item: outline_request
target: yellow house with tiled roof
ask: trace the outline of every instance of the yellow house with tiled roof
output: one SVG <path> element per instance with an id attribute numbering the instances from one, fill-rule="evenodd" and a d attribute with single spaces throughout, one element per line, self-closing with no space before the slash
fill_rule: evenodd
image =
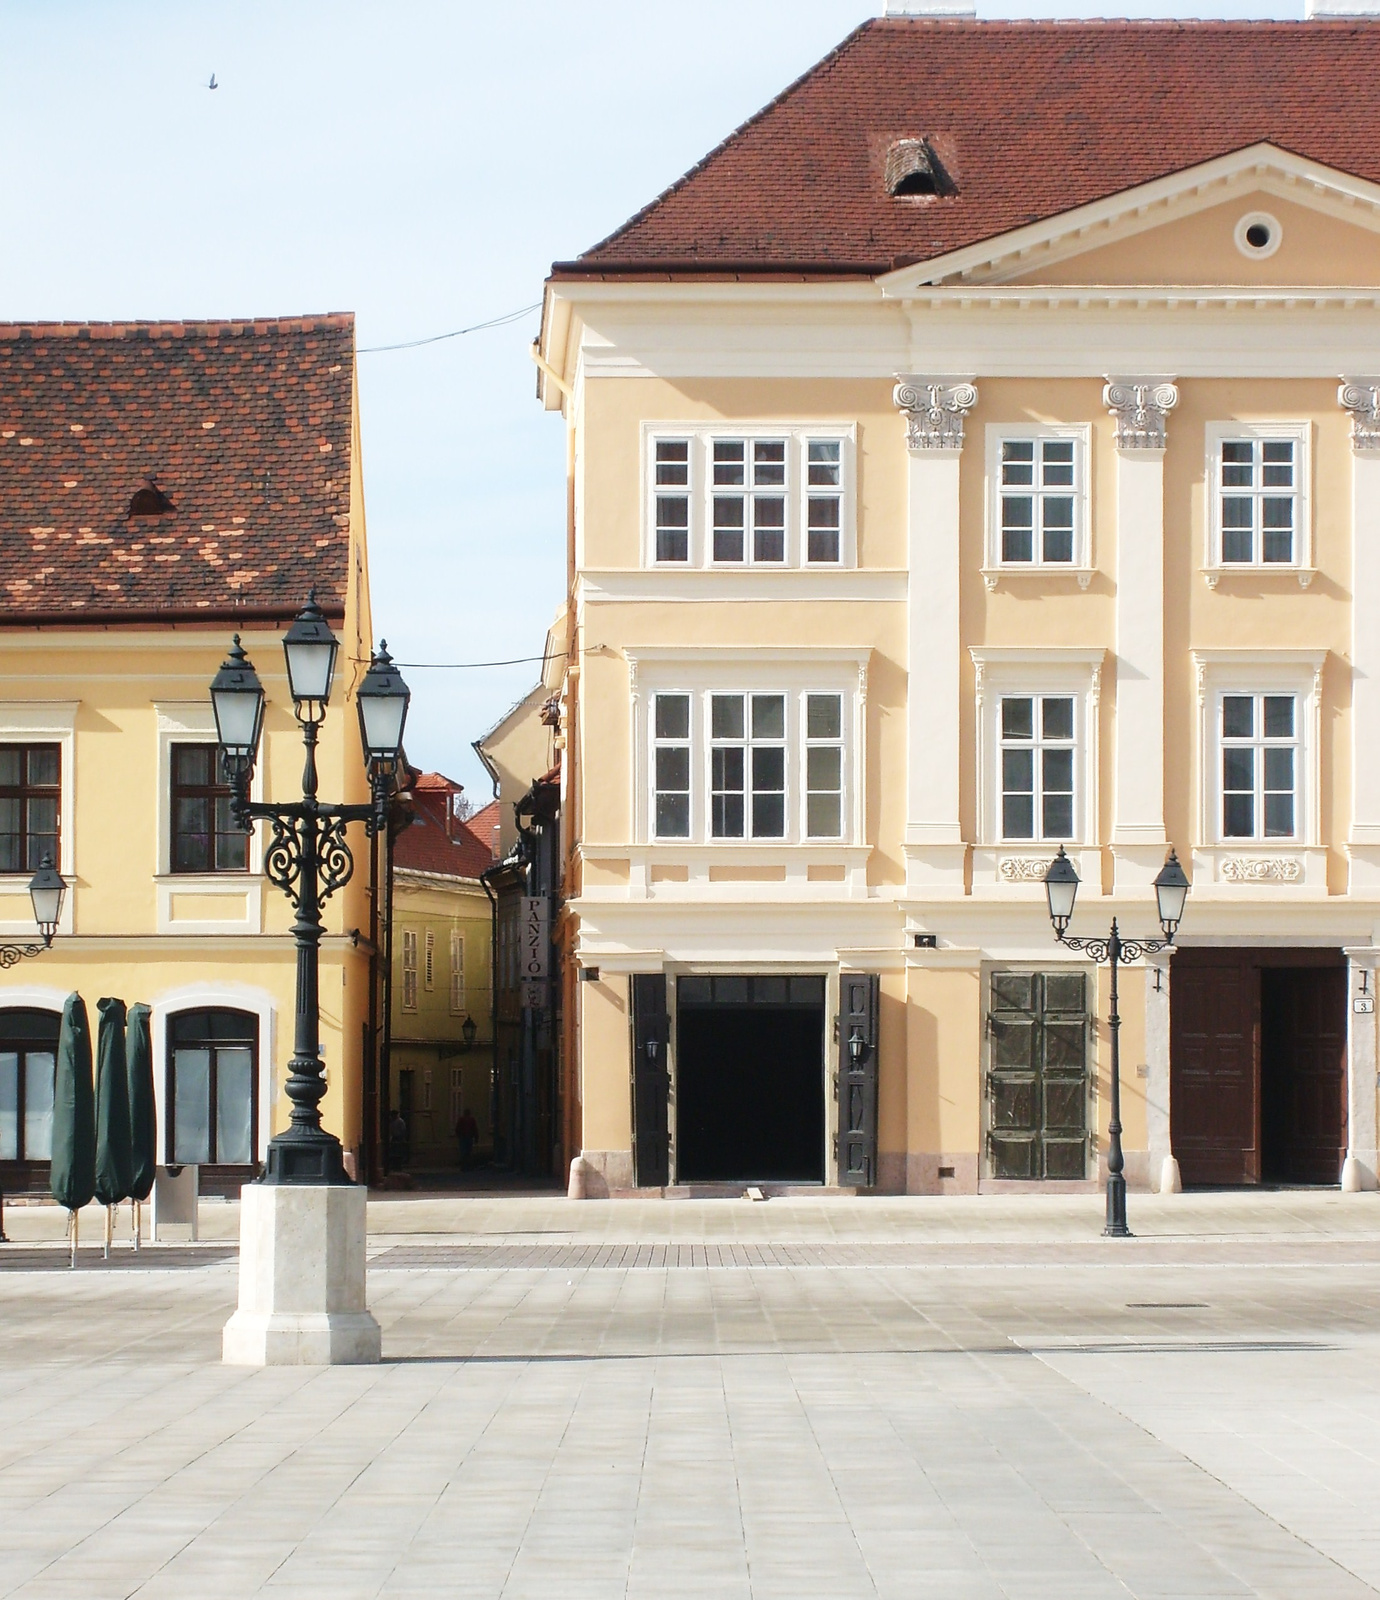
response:
<path id="1" fill-rule="evenodd" d="M 371 636 L 352 317 L 336 315 L 245 323 L 0 325 L 0 891 L 0 935 L 19 941 L 32 931 L 26 878 L 50 851 L 71 888 L 52 950 L 0 974 L 0 1189 L 45 1188 L 57 1015 L 69 991 L 151 1004 L 161 1162 L 199 1164 L 204 1188 L 233 1186 L 252 1174 L 289 1110 L 281 1088 L 292 1045 L 295 963 L 289 902 L 263 877 L 263 825 L 248 837 L 235 828 L 218 769 L 208 686 L 236 633 L 258 670 L 269 700 L 255 793 L 274 800 L 301 794 L 302 746 L 287 687 L 280 637 L 312 588 L 341 640 L 341 669 L 317 756 L 325 797 L 368 799 L 352 692 L 370 655 Z M 327 903 L 322 956 L 322 1041 L 329 1081 L 324 1120 L 356 1160 L 364 1146 L 365 1064 L 374 1058 L 372 847 L 353 829 L 356 870 L 350 884 Z"/>

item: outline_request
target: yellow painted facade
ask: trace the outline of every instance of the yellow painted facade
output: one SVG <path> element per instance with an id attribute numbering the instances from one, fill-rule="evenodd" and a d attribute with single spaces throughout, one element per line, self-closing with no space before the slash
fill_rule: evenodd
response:
<path id="1" fill-rule="evenodd" d="M 545 401 L 573 430 L 571 558 L 563 732 L 569 837 L 566 910 L 575 960 L 600 978 L 576 986 L 575 1048 L 586 1158 L 615 1191 L 639 1183 L 635 1096 L 642 1037 L 630 1013 L 633 978 L 660 974 L 668 984 L 671 1184 L 698 1181 L 674 1166 L 688 1093 L 680 986 L 705 977 L 812 975 L 825 980 L 823 1051 L 810 1090 L 824 1101 L 819 1183 L 840 1183 L 839 984 L 849 972 L 879 975 L 875 1185 L 910 1192 L 969 1192 L 1013 1183 L 1093 1186 L 1104 1173 L 1110 1096 L 1109 974 L 1055 944 L 1039 878 L 1061 841 L 1083 877 L 1074 933 L 1158 935 L 1151 880 L 1172 844 L 1194 880 L 1177 950 L 1121 971 L 1121 1082 L 1128 1176 L 1135 1186 L 1209 1180 L 1211 1139 L 1192 1101 L 1189 972 L 1244 961 L 1266 1053 L 1294 974 L 1321 964 L 1338 973 L 1324 1032 L 1340 1070 L 1335 1182 L 1375 1185 L 1375 1022 L 1368 1005 L 1380 912 L 1380 701 L 1370 619 L 1380 614 L 1380 459 L 1374 406 L 1380 361 L 1380 193 L 1263 146 L 1013 235 L 865 283 L 553 277 L 540 347 Z M 1086 973 L 1083 1050 L 1087 1147 L 1074 1168 L 1010 1176 L 994 976 Z M 803 756 L 785 735 L 787 825 L 780 839 L 725 820 L 734 786 L 715 695 L 842 696 L 845 822 L 836 838 L 808 837 Z M 1060 695 L 1073 706 L 1074 824 L 1033 838 L 1008 821 L 1005 704 Z M 714 560 L 716 441 L 785 440 L 786 558 Z M 1003 441 L 1073 440 L 1074 553 L 1042 563 L 1004 554 Z M 1288 443 L 1290 544 L 1285 560 L 1232 555 L 1223 461 L 1266 440 Z M 1288 810 L 1267 811 L 1259 730 L 1250 828 L 1229 799 L 1233 718 L 1290 704 Z M 809 440 L 842 439 L 842 558 L 823 564 L 802 559 Z M 664 484 L 688 499 L 686 556 L 660 559 L 657 533 Z M 1270 1176 L 1259 1123 L 1236 1182 Z M 684 736 L 655 725 L 666 696 L 690 706 Z M 1261 215 L 1269 220 L 1264 254 L 1241 240 Z"/>
<path id="2" fill-rule="evenodd" d="M 401 868 L 395 870 L 392 900 L 393 967 L 390 1055 L 391 1106 L 402 1109 L 410 1129 L 406 1165 L 415 1170 L 456 1168 L 461 1159 L 455 1128 L 463 1110 L 469 1109 L 479 1128 L 471 1154 L 491 1149 L 492 971 L 491 963 L 492 923 L 490 902 L 480 882 Z M 467 1042 L 463 1030 L 467 1018 L 474 1022 L 474 1040 Z"/>

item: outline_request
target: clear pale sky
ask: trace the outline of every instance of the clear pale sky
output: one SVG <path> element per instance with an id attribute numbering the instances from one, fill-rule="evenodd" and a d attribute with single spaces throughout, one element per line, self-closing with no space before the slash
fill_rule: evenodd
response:
<path id="1" fill-rule="evenodd" d="M 550 260 L 572 256 L 613 229 L 864 19 L 881 11 L 880 0 L 696 0 L 674 5 L 633 0 L 554 0 L 482 5 L 459 0 L 0 0 L 0 320 L 249 316 L 354 310 L 361 348 L 445 333 L 538 302 Z M 538 654 L 563 588 L 564 446 L 560 420 L 538 409 L 528 348 L 539 323 L 535 312 L 512 325 L 408 351 L 360 355 L 365 485 L 376 627 L 402 662 L 466 662 Z M 415 692 L 407 747 L 414 763 L 453 775 L 482 803 L 490 788 L 469 744 L 534 683 L 536 667 L 406 672 Z M 1125 15 L 1299 16 L 1300 6 L 1258 4 L 1189 11 L 1170 5 L 1131 6 Z M 1099 15 L 1096 5 L 979 5 L 980 16 Z"/>

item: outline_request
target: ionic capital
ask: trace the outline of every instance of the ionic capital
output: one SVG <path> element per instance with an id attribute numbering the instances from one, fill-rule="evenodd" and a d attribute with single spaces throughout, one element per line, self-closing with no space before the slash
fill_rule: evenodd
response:
<path id="1" fill-rule="evenodd" d="M 974 383 L 952 378 L 902 377 L 893 391 L 893 402 L 907 416 L 907 440 L 910 450 L 961 450 L 964 443 L 964 418 L 977 403 L 978 393 Z"/>
<path id="2" fill-rule="evenodd" d="M 1174 383 L 1161 379 L 1110 378 L 1104 387 L 1103 403 L 1117 420 L 1115 443 L 1118 450 L 1146 450 L 1163 451 L 1166 444 L 1166 421 L 1168 412 L 1178 403 L 1179 393 Z"/>
<path id="3" fill-rule="evenodd" d="M 1351 413 L 1353 450 L 1357 453 L 1369 453 L 1380 452 L 1380 379 L 1359 378 L 1343 380 L 1338 391 L 1338 404 Z"/>

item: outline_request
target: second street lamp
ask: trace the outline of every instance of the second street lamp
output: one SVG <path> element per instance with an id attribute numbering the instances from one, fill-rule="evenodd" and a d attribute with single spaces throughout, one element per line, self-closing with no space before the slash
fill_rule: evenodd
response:
<path id="1" fill-rule="evenodd" d="M 1130 1237 L 1127 1216 L 1120 1106 L 1118 966 L 1171 946 L 1181 920 L 1190 884 L 1172 847 L 1154 885 L 1163 939 L 1123 940 L 1115 916 L 1106 939 L 1073 938 L 1068 935 L 1080 880 L 1062 845 L 1044 877 L 1048 909 L 1057 939 L 1068 948 L 1088 954 L 1095 963 L 1110 963 L 1109 1026 L 1111 1042 L 1111 1089 L 1105 1236 Z"/>
<path id="2" fill-rule="evenodd" d="M 346 824 L 361 821 L 371 839 L 385 826 L 400 762 L 409 691 L 385 650 L 373 658 L 359 691 L 361 735 L 372 794 L 370 803 L 322 803 L 317 794 L 316 748 L 332 685 L 339 642 L 312 594 L 283 639 L 289 686 L 306 753 L 301 800 L 278 803 L 251 801 L 250 790 L 263 724 L 265 693 L 238 637 L 210 687 L 223 767 L 236 820 L 247 829 L 258 819 L 269 822 L 272 834 L 264 858 L 264 872 L 293 904 L 297 968 L 294 1050 L 285 1089 L 292 1106 L 289 1127 L 269 1142 L 264 1184 L 348 1184 L 340 1142 L 322 1127 L 319 1105 L 327 1090 L 319 1041 L 319 948 L 324 929 L 321 905 L 349 881 L 355 865 L 346 838 Z"/>

